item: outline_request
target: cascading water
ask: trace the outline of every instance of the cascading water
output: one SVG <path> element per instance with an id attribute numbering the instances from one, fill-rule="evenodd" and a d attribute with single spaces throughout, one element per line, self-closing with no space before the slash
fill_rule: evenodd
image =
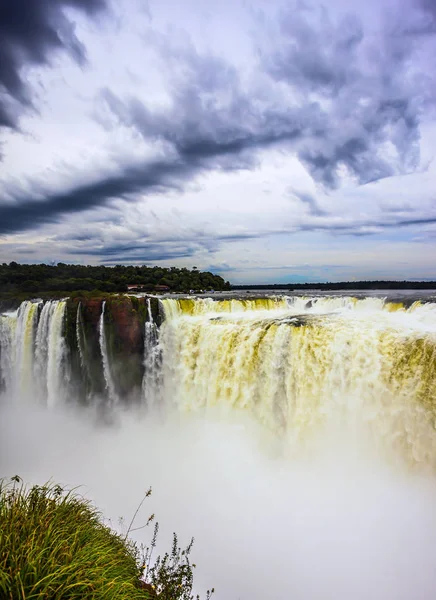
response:
<path id="1" fill-rule="evenodd" d="M 13 366 L 14 373 L 13 380 L 13 384 L 15 388 L 15 394 L 19 394 L 21 399 L 28 398 L 32 390 L 33 370 L 33 348 L 34 344 L 35 328 L 38 316 L 39 303 L 27 301 L 21 304 L 18 310 L 15 337 L 15 356 Z"/>
<path id="2" fill-rule="evenodd" d="M 46 402 L 50 406 L 59 402 L 62 392 L 60 385 L 62 363 L 64 358 L 65 349 L 62 334 L 62 327 L 65 310 L 65 301 L 48 301 L 43 305 L 37 327 L 35 344 L 34 365 L 34 370 L 35 382 L 39 389 L 39 395 L 41 402 Z"/>
<path id="3" fill-rule="evenodd" d="M 26 301 L 21 304 L 17 312 L 0 316 L 1 371 L 4 382 L 4 391 L 17 399 L 24 401 L 37 400 L 50 406 L 56 404 L 61 399 L 64 390 L 61 384 L 63 377 L 62 369 L 65 356 L 65 347 L 62 329 L 66 305 L 66 301 L 49 301 L 45 303 L 40 312 L 41 302 Z"/>
<path id="4" fill-rule="evenodd" d="M 18 473 L 31 481 L 57 480 L 86 486 L 109 519 L 133 514 L 145 486 L 153 483 L 157 515 L 169 530 L 180 532 L 180 540 L 195 535 L 201 581 L 215 585 L 217 600 L 236 598 L 258 600 L 266 598 L 385 600 L 433 599 L 436 591 L 433 550 L 436 540 L 435 502 L 436 498 L 436 303 L 415 303 L 409 306 L 376 298 L 318 297 L 313 296 L 226 300 L 183 298 L 160 300 L 165 319 L 159 329 L 153 321 L 149 299 L 147 323 L 143 322 L 144 304 L 114 297 L 102 307 L 100 298 L 86 298 L 79 309 L 72 298 L 64 311 L 49 303 L 24 303 L 18 311 L 0 315 L 0 362 L 3 387 L 20 389 L 22 373 L 41 378 L 48 396 L 48 356 L 63 336 L 75 376 L 83 378 L 83 360 L 89 385 L 68 388 L 72 401 L 84 391 L 97 400 L 94 417 L 112 426 L 96 426 L 90 410 L 58 410 L 49 415 L 45 409 L 0 405 L 0 470 L 9 476 Z M 112 384 L 128 404 L 133 394 L 120 384 L 120 375 L 136 374 L 131 390 L 138 390 L 142 380 L 144 405 L 156 403 L 168 409 L 160 418 L 136 404 L 105 421 L 112 405 L 97 402 L 103 392 L 110 397 Z M 138 528 L 138 541 L 148 543 L 144 529 Z M 31 369 L 23 368 L 30 354 Z"/>
<path id="5" fill-rule="evenodd" d="M 247 410 L 270 430 L 280 434 L 294 449 L 311 440 L 332 423 L 341 423 L 348 429 L 363 425 L 369 430 L 375 445 L 387 445 L 413 462 L 436 464 L 436 304 L 415 302 L 408 309 L 400 303 L 386 302 L 380 298 L 274 296 L 270 297 L 217 300 L 209 298 L 182 298 L 161 300 L 165 319 L 159 330 L 153 319 L 150 299 L 146 299 L 148 318 L 144 325 L 143 357 L 138 357 L 142 370 L 142 395 L 147 406 L 166 403 L 191 412 L 215 406 L 230 411 Z M 0 316 L 0 363 L 2 388 L 19 398 L 34 397 L 51 406 L 66 396 L 64 371 L 66 348 L 63 332 L 66 309 L 66 301 L 25 301 L 17 311 Z M 80 372 L 99 376 L 98 364 L 102 365 L 105 392 L 113 405 L 119 401 L 109 354 L 105 321 L 106 301 L 103 301 L 96 331 L 97 348 L 85 335 L 81 303 L 76 308 L 73 336 L 77 349 Z M 90 369 L 89 363 L 92 346 L 101 354 Z"/>
<path id="6" fill-rule="evenodd" d="M 46 302 L 41 311 L 37 328 L 35 345 L 34 366 L 34 373 L 36 381 L 40 384 L 42 384 L 43 389 L 39 390 L 40 396 L 43 396 L 47 394 L 46 376 L 47 371 L 49 336 L 49 326 L 55 305 L 53 302 Z"/>
<path id="7" fill-rule="evenodd" d="M 47 373 L 47 402 L 48 406 L 52 406 L 58 403 L 62 396 L 61 380 L 62 366 L 65 353 L 65 346 L 62 334 L 62 327 L 66 305 L 65 301 L 56 301 L 52 311 L 49 323 L 48 336 L 48 350 Z"/>
<path id="8" fill-rule="evenodd" d="M 145 324 L 144 335 L 144 375 L 142 385 L 143 395 L 148 406 L 155 406 L 161 399 L 160 394 L 162 390 L 161 371 L 161 350 L 159 344 L 159 335 L 158 328 L 153 319 L 151 303 L 148 297 L 147 304 L 148 319 Z"/>
<path id="9" fill-rule="evenodd" d="M 215 312 L 220 313 L 236 313 L 252 311 L 286 309 L 288 305 L 286 297 L 274 296 L 251 299 L 232 299 L 216 301 L 211 298 L 183 298 L 172 300 L 164 300 L 165 314 L 167 319 L 174 319 L 183 315 L 197 316 Z"/>
<path id="10" fill-rule="evenodd" d="M 310 298 L 274 299 L 273 307 L 264 299 L 236 303 L 164 299 L 163 303 L 166 319 L 161 329 L 160 342 L 163 354 L 165 397 L 172 398 L 181 409 L 194 410 L 217 406 L 234 410 L 248 410 L 269 429 L 282 432 L 290 445 L 296 448 L 333 423 L 340 423 L 349 428 L 358 424 L 367 427 L 375 443 L 394 448 L 413 462 L 436 463 L 436 305 L 415 304 L 408 309 L 370 298 L 360 300 L 343 298 Z"/>
<path id="11" fill-rule="evenodd" d="M 107 345 L 104 318 L 105 313 L 106 301 L 103 301 L 99 323 L 99 337 L 100 349 L 102 357 L 104 380 L 109 399 L 111 403 L 116 403 L 118 399 L 114 382 L 111 373 Z"/>
<path id="12" fill-rule="evenodd" d="M 7 314 L 0 317 L 0 391 L 4 391 L 12 389 L 13 381 L 13 359 L 14 355 L 13 348 L 13 340 L 15 337 L 16 319 Z"/>

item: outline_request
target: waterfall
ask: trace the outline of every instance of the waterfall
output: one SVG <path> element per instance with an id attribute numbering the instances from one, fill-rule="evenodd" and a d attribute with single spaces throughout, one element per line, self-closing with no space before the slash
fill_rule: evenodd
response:
<path id="1" fill-rule="evenodd" d="M 388 447 L 412 463 L 421 462 L 436 465 L 436 304 L 416 301 L 409 306 L 381 298 L 355 298 L 347 296 L 272 296 L 268 297 L 235 299 L 189 298 L 162 299 L 159 304 L 165 318 L 159 329 L 153 318 L 150 299 L 146 299 L 148 314 L 144 327 L 143 356 L 136 350 L 125 357 L 140 375 L 143 366 L 142 395 L 147 405 L 172 406 L 181 411 L 202 411 L 216 408 L 228 412 L 248 411 L 260 423 L 293 448 L 308 444 L 334 423 L 342 425 L 350 431 L 364 426 L 376 446 Z M 0 389 L 12 398 L 43 402 L 52 407 L 66 398 L 67 349 L 63 331 L 66 317 L 66 301 L 24 301 L 17 311 L 0 315 Z M 100 314 L 86 331 L 83 326 L 82 304 L 78 304 L 74 322 L 64 328 L 69 332 L 69 343 L 76 343 L 82 373 L 89 375 L 102 364 L 105 392 L 112 405 L 119 401 L 114 373 L 110 361 L 110 341 L 105 323 L 107 305 L 103 301 Z M 125 339 L 129 333 L 129 324 L 123 320 Z"/>
<path id="2" fill-rule="evenodd" d="M 20 306 L 18 310 L 16 327 L 15 342 L 14 377 L 14 381 L 15 393 L 19 395 L 21 399 L 27 399 L 33 390 L 33 356 L 34 346 L 35 328 L 38 316 L 39 303 L 35 302 L 25 301 Z"/>
<path id="3" fill-rule="evenodd" d="M 150 298 L 147 298 L 147 306 L 148 318 L 145 324 L 144 339 L 144 375 L 142 385 L 143 395 L 148 405 L 151 406 L 158 404 L 162 390 L 161 371 L 161 352 L 159 344 L 159 335 L 157 326 L 153 319 Z"/>
<path id="4" fill-rule="evenodd" d="M 47 403 L 49 407 L 59 403 L 62 394 L 61 383 L 61 372 L 65 351 L 65 346 L 62 334 L 62 329 L 66 305 L 65 301 L 55 301 L 50 317 L 48 333 L 48 351 L 47 374 Z"/>
<path id="5" fill-rule="evenodd" d="M 38 395 L 41 400 L 45 399 L 47 394 L 47 371 L 48 357 L 49 335 L 49 330 L 50 322 L 55 306 L 55 302 L 47 301 L 44 305 L 41 311 L 37 328 L 35 345 L 34 366 L 34 370 L 35 382 L 38 387 Z"/>
<path id="6" fill-rule="evenodd" d="M 34 371 L 35 383 L 38 388 L 38 392 L 39 398 L 42 402 L 46 402 L 49 407 L 59 403 L 63 395 L 63 389 L 61 389 L 62 366 L 65 354 L 65 345 L 62 332 L 66 301 L 48 301 L 44 304 L 39 317 L 36 334 L 34 361 Z"/>
<path id="7" fill-rule="evenodd" d="M 393 306 L 383 300 L 371 298 L 361 299 L 343 298 L 294 298 L 289 301 L 274 300 L 274 308 L 266 309 L 263 300 L 253 304 L 238 305 L 236 313 L 229 301 L 217 301 L 213 304 L 199 301 L 199 308 L 179 300 L 163 299 L 166 318 L 160 333 L 164 372 L 165 397 L 172 399 L 181 410 L 202 410 L 217 406 L 227 410 L 247 410 L 269 429 L 284 436 L 292 448 L 307 442 L 332 423 L 355 427 L 356 423 L 367 428 L 375 442 L 406 455 L 410 462 L 429 462 L 436 466 L 436 305 Z"/>
<path id="8" fill-rule="evenodd" d="M 250 299 L 229 299 L 216 301 L 211 298 L 185 298 L 166 300 L 162 301 L 165 317 L 169 319 L 173 319 L 184 314 L 188 314 L 192 316 L 197 316 L 207 314 L 212 312 L 223 313 L 236 313 L 252 311 L 266 311 L 278 309 L 285 310 L 288 306 L 286 297 L 275 296 Z"/>
<path id="9" fill-rule="evenodd" d="M 12 388 L 14 375 L 13 372 L 13 341 L 15 337 L 16 321 L 17 319 L 8 314 L 3 314 L 0 319 L 0 392 L 5 391 Z"/>
<path id="10" fill-rule="evenodd" d="M 20 306 L 17 312 L 0 315 L 0 366 L 3 383 L 3 390 L 16 400 L 37 401 L 46 403 L 50 406 L 57 403 L 64 393 L 63 376 L 62 368 L 65 356 L 65 345 L 62 331 L 66 305 L 66 301 L 48 301 L 44 304 L 40 301 L 25 301 Z"/>
<path id="11" fill-rule="evenodd" d="M 104 380 L 109 399 L 112 403 L 116 403 L 118 399 L 114 383 L 111 375 L 108 352 L 104 320 L 106 301 L 103 301 L 99 324 L 99 340 L 102 359 Z"/>

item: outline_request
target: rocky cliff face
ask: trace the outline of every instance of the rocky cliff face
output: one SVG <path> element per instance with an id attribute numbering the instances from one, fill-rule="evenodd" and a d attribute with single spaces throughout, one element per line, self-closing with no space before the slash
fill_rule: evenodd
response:
<path id="1" fill-rule="evenodd" d="M 48 385 L 48 363 L 56 366 L 56 372 L 62 375 L 62 389 L 66 391 L 66 399 L 70 397 L 85 403 L 91 402 L 103 404 L 114 401 L 131 402 L 141 397 L 141 389 L 144 376 L 144 344 L 145 324 L 150 318 L 149 310 L 154 322 L 159 325 L 161 321 L 158 299 L 114 294 L 81 294 L 66 299 L 10 298 L 0 301 L 0 314 L 5 314 L 0 323 L 0 387 L 6 373 L 14 378 L 23 365 L 18 364 L 24 351 L 28 359 L 25 366 L 33 386 L 45 389 Z"/>
<path id="2" fill-rule="evenodd" d="M 143 372 L 144 324 L 146 311 L 141 303 L 133 303 L 130 297 L 116 297 L 108 300 L 106 304 L 105 317 L 106 336 L 112 376 L 119 396 L 125 397 L 138 392 L 142 382 Z"/>
<path id="3" fill-rule="evenodd" d="M 103 304 L 105 301 L 104 322 L 107 355 L 109 359 L 110 373 L 117 396 L 125 401 L 131 401 L 139 396 L 144 372 L 143 358 L 145 321 L 150 318 L 146 298 L 113 295 L 104 297 L 84 297 L 68 299 L 66 312 L 65 333 L 71 367 L 72 383 L 75 387 L 75 392 L 82 398 L 105 396 L 106 383 L 103 370 L 100 331 L 100 322 Z M 159 322 L 160 318 L 157 298 L 151 298 L 150 302 L 154 321 Z"/>

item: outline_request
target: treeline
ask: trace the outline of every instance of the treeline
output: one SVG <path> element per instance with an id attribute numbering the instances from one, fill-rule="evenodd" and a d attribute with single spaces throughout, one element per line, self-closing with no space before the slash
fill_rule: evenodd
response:
<path id="1" fill-rule="evenodd" d="M 304 290 L 324 290 L 328 291 L 343 290 L 392 290 L 415 289 L 427 290 L 436 289 L 436 281 L 365 281 L 313 283 L 301 283 L 253 285 L 236 285 L 232 286 L 233 290 L 243 289 L 256 290 L 289 290 L 293 291 Z"/>
<path id="2" fill-rule="evenodd" d="M 169 268 L 140 266 L 128 266 L 118 265 L 113 267 L 97 266 L 70 265 L 62 263 L 56 265 L 36 264 L 19 264 L 15 262 L 0 264 L 0 292 L 15 292 L 80 291 L 126 292 L 129 285 L 135 285 L 146 291 L 152 291 L 167 288 L 171 291 L 184 292 L 206 290 L 230 290 L 230 284 L 221 277 L 208 272 L 201 272 L 195 267 L 191 270 L 173 267 Z"/>

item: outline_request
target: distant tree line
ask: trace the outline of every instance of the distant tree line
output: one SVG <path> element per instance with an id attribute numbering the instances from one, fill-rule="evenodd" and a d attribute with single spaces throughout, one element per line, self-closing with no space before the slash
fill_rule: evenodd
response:
<path id="1" fill-rule="evenodd" d="M 253 285 L 236 285 L 232 286 L 233 290 L 243 289 L 254 290 L 288 290 L 292 291 L 307 290 L 324 290 L 328 291 L 341 290 L 390 290 L 413 289 L 420 289 L 424 290 L 431 289 L 436 289 L 436 281 L 365 281 L 314 283 L 300 283 Z"/>
<path id="2" fill-rule="evenodd" d="M 19 264 L 15 262 L 0 264 L 0 292 L 13 292 L 80 291 L 126 292 L 129 285 L 138 285 L 145 291 L 167 288 L 171 291 L 184 292 L 204 290 L 208 291 L 213 290 L 221 291 L 230 289 L 230 284 L 221 277 L 210 272 L 202 272 L 195 267 L 191 270 L 186 268 L 166 267 L 129 266 L 117 265 L 113 267 L 73 265 L 60 263 L 56 265 L 36 264 Z"/>

